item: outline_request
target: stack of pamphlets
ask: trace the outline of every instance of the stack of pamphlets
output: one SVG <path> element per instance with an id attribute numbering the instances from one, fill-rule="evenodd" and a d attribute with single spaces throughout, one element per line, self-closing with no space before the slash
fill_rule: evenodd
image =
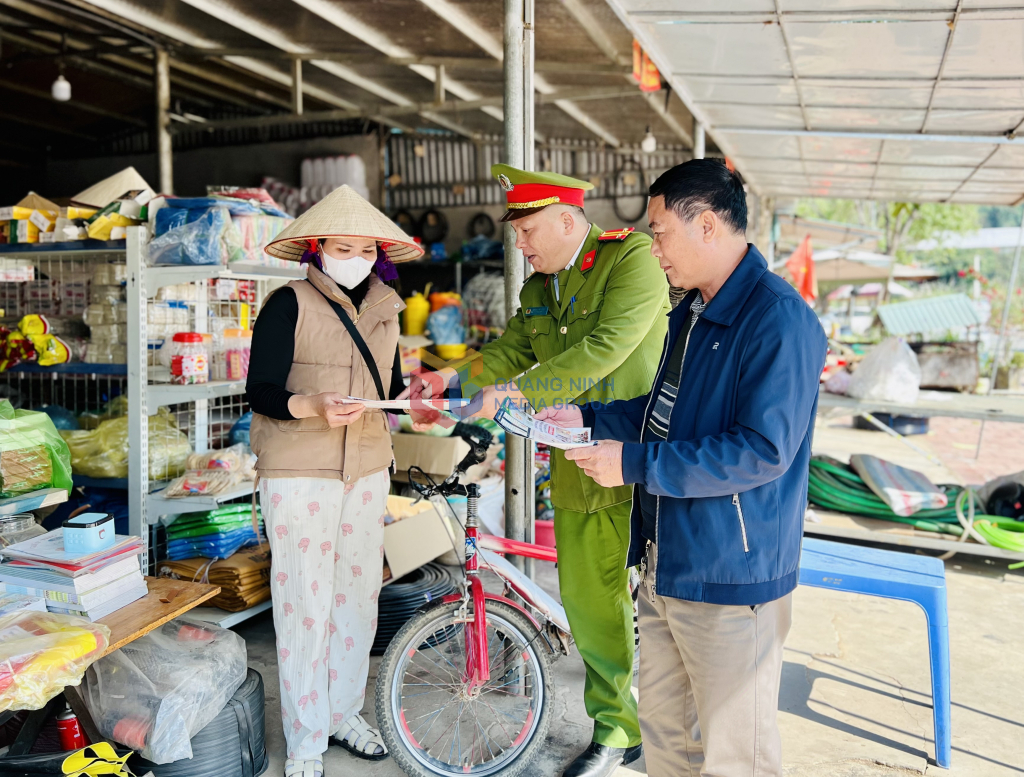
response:
<path id="1" fill-rule="evenodd" d="M 132 536 L 117 536 L 113 547 L 103 551 L 90 553 L 69 553 L 64 550 L 62 529 L 57 529 L 47 534 L 1 549 L 4 563 L 0 564 L 0 594 L 17 594 L 44 598 L 47 611 L 73 615 L 96 621 L 145 596 L 149 590 L 140 568 L 138 556 L 143 550 L 142 539 Z"/>
<path id="2" fill-rule="evenodd" d="M 507 432 L 556 448 L 567 449 L 582 447 L 588 447 L 597 444 L 591 440 L 591 431 L 589 427 L 562 427 L 546 422 L 536 420 L 527 412 L 518 407 L 510 398 L 505 398 L 493 420 Z"/>

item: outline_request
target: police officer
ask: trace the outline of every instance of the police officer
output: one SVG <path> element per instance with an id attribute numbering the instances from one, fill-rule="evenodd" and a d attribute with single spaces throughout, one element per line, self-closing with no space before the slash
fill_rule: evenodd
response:
<path id="1" fill-rule="evenodd" d="M 517 244 L 534 270 L 520 291 L 520 306 L 500 338 L 483 346 L 479 358 L 460 371 L 465 393 L 483 393 L 480 415 L 492 418 L 505 398 L 528 403 L 534 411 L 571 402 L 581 404 L 634 398 L 650 392 L 667 330 L 668 286 L 658 260 L 650 254 L 651 238 L 630 228 L 606 232 L 588 222 L 583 208 L 584 194 L 593 184 L 554 173 L 528 172 L 501 164 L 491 167 L 506 193 L 507 211 L 500 221 L 513 223 Z M 626 564 L 630 527 L 631 487 L 600 487 L 556 449 L 552 456 L 552 486 L 560 591 L 575 642 L 586 667 L 585 707 L 594 722 L 593 743 L 564 771 L 564 777 L 604 777 L 643 754 L 636 704 L 631 692 L 634 649 L 633 613 Z M 413 398 L 432 396 L 456 374 L 447 367 L 429 382 L 415 376 L 408 392 Z"/>

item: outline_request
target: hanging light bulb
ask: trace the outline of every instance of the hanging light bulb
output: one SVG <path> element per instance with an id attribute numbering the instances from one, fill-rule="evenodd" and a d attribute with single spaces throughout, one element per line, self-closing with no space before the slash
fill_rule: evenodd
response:
<path id="1" fill-rule="evenodd" d="M 66 79 L 63 74 L 60 74 L 51 86 L 51 93 L 53 98 L 58 101 L 69 101 L 71 98 L 71 84 Z"/>
<path id="2" fill-rule="evenodd" d="M 640 144 L 641 150 L 645 153 L 652 153 L 656 151 L 657 147 L 657 141 L 649 126 L 646 128 L 646 133 Z"/>

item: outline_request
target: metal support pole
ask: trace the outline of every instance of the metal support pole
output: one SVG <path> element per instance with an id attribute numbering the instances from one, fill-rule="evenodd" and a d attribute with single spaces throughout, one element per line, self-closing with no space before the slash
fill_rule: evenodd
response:
<path id="1" fill-rule="evenodd" d="M 165 49 L 155 49 L 155 83 L 157 108 L 156 122 L 159 178 L 160 194 L 174 194 L 173 179 L 172 140 L 169 132 L 170 84 L 169 54 Z"/>
<path id="2" fill-rule="evenodd" d="M 143 573 L 148 575 L 150 529 L 147 516 L 147 496 L 149 488 L 148 420 L 147 397 L 148 372 L 147 347 L 147 298 L 145 282 L 145 227 L 128 227 L 126 248 L 127 280 L 126 288 L 128 325 L 127 329 L 128 371 L 128 470 L 129 534 L 142 537 L 145 547 L 140 560 Z"/>
<path id="3" fill-rule="evenodd" d="M 303 61 L 299 58 L 292 59 L 292 67 L 291 71 L 292 77 L 292 92 L 291 96 L 292 108 L 292 113 L 300 116 L 303 112 Z"/>
<path id="4" fill-rule="evenodd" d="M 993 357 L 993 361 L 990 379 L 989 391 L 990 395 L 995 387 L 1000 358 L 1008 324 L 1010 311 L 1016 291 L 1017 277 L 1019 271 L 1022 247 L 1024 243 L 1024 211 L 1022 211 L 1021 225 L 1014 257 L 1000 328 Z"/>
<path id="5" fill-rule="evenodd" d="M 524 0 L 504 0 L 504 137 L 506 163 L 522 169 L 525 162 L 523 129 L 524 125 Z M 524 462 L 525 463 L 524 439 L 515 435 L 506 435 L 505 478 L 505 534 L 508 539 L 525 540 L 526 515 Z M 505 224 L 504 238 L 505 292 L 506 311 L 510 317 L 519 307 L 518 295 L 524 279 L 522 253 L 515 247 L 515 231 L 510 224 Z M 523 570 L 523 558 L 516 556 L 511 560 Z"/>
<path id="6" fill-rule="evenodd" d="M 446 99 L 445 72 L 445 65 L 437 65 L 435 68 L 435 103 L 439 105 L 443 103 Z"/>
<path id="7" fill-rule="evenodd" d="M 693 159 L 701 159 L 705 158 L 706 141 L 704 125 L 695 119 L 693 137 L 694 137 L 693 154 Z"/>
<path id="8" fill-rule="evenodd" d="M 536 165 L 535 138 L 534 85 L 535 51 L 534 10 L 535 0 L 524 0 L 523 90 L 524 119 L 523 126 L 524 158 L 522 168 L 528 171 L 534 170 Z M 535 542 L 536 494 L 534 468 L 536 446 L 532 440 L 524 440 L 524 540 L 531 543 Z M 524 572 L 533 579 L 535 563 L 533 559 L 524 558 Z M 522 263 L 524 281 L 532 272 L 532 268 L 524 258 Z"/>

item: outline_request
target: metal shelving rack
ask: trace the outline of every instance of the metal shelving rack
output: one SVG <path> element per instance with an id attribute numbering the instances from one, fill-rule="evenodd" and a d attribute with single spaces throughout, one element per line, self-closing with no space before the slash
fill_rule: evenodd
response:
<path id="1" fill-rule="evenodd" d="M 128 369 L 129 468 L 128 492 L 131 533 L 143 536 L 148 532 L 154 547 L 160 516 L 209 511 L 224 503 L 252 495 L 253 486 L 247 482 L 235 489 L 219 495 L 167 499 L 160 493 L 164 485 L 149 481 L 149 416 L 162 406 L 179 407 L 192 405 L 187 414 L 195 421 L 189 430 L 197 453 L 208 450 L 208 430 L 211 424 L 211 402 L 245 395 L 245 381 L 215 381 L 203 384 L 183 385 L 152 383 L 147 331 L 147 302 L 164 286 L 193 282 L 199 286 L 195 302 L 195 331 L 207 332 L 209 306 L 206 281 L 217 279 L 245 280 L 294 279 L 304 277 L 303 270 L 251 266 L 241 270 L 219 266 L 178 266 L 148 267 L 145 260 L 147 232 L 144 227 L 128 228 L 126 258 L 127 265 Z M 213 622 L 232 625 L 265 610 L 268 604 L 264 603 L 241 613 L 228 613 L 211 608 L 203 608 L 199 615 Z M 143 558 L 144 569 L 151 565 L 148 551 Z"/>
<path id="2" fill-rule="evenodd" d="M 129 532 L 147 538 L 147 547 L 156 547 L 160 516 L 210 511 L 223 503 L 247 497 L 253 492 L 251 482 L 217 496 L 167 500 L 159 493 L 165 484 L 150 481 L 149 416 L 162 406 L 176 408 L 176 418 L 188 420 L 185 430 L 199 453 L 209 449 L 209 431 L 217 413 L 223 412 L 225 400 L 228 413 L 244 410 L 245 381 L 222 381 L 186 386 L 155 383 L 147 337 L 147 303 L 164 287 L 182 284 L 198 285 L 194 302 L 194 331 L 207 332 L 210 305 L 221 304 L 208 300 L 208 281 L 219 279 L 246 280 L 293 279 L 306 276 L 304 270 L 250 265 L 169 266 L 151 267 L 145 264 L 147 233 L 145 226 L 129 227 L 126 242 L 69 244 L 0 247 L 0 260 L 31 261 L 46 277 L 58 279 L 69 272 L 85 273 L 94 262 L 126 262 L 128 277 L 126 291 L 128 321 L 127 364 L 107 364 L 74 362 L 41 369 L 36 363 L 19 364 L 9 372 L 17 382 L 30 378 L 41 386 L 66 381 L 75 391 L 61 386 L 61 392 L 75 395 L 74 412 L 81 412 L 78 400 L 84 389 L 73 382 L 88 384 L 87 403 L 96 404 L 103 386 L 112 394 L 122 391 L 128 398 L 128 448 L 130 452 L 127 481 L 76 477 L 76 483 L 128 488 Z M 242 612 L 230 613 L 211 608 L 201 608 L 205 619 L 229 626 L 268 608 L 267 602 Z M 35 403 L 55 392 L 53 387 L 45 390 L 34 385 L 28 399 Z M 141 557 L 142 570 L 152 569 L 148 550 Z M 262 284 L 256 302 L 262 302 Z"/>

